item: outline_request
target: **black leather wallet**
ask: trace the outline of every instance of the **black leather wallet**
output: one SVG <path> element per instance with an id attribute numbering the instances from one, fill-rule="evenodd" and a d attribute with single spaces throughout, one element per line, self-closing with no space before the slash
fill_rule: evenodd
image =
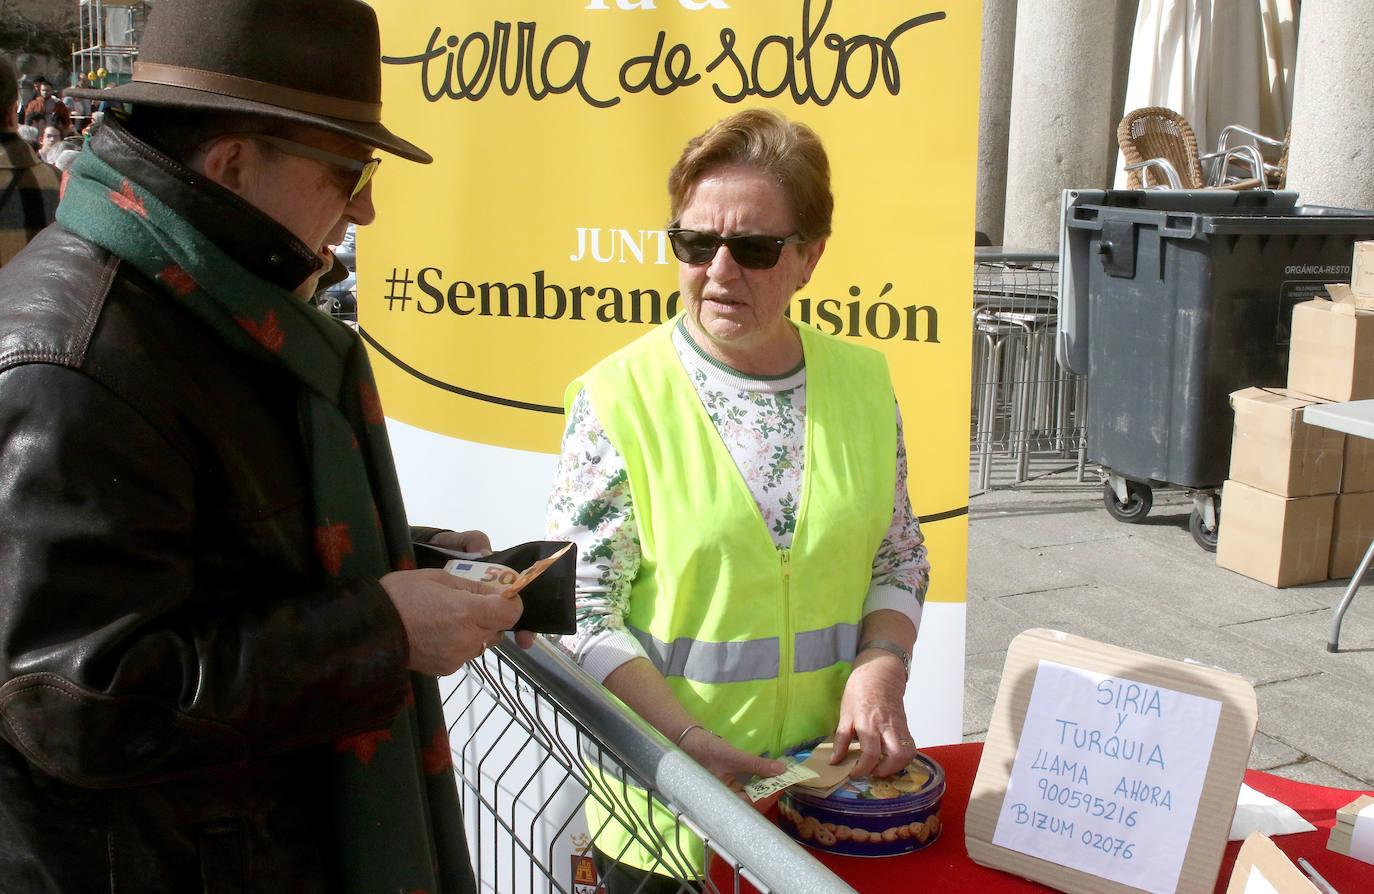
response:
<path id="1" fill-rule="evenodd" d="M 521 591 L 523 613 L 513 629 L 548 634 L 573 634 L 576 630 L 574 595 L 577 550 L 574 546 Z M 481 557 L 481 561 L 504 565 L 517 571 L 522 571 L 539 560 L 553 554 L 569 544 L 559 541 L 531 541 Z M 463 555 L 431 544 L 416 542 L 414 546 L 418 566 L 422 568 L 441 568 L 451 559 Z"/>

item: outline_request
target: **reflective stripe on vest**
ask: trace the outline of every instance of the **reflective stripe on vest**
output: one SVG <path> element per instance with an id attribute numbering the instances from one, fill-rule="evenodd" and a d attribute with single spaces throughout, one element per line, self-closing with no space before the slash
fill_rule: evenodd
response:
<path id="1" fill-rule="evenodd" d="M 795 636 L 795 643 L 793 669 L 795 673 L 805 673 L 825 669 L 841 661 L 851 661 L 856 653 L 860 631 L 860 624 L 840 623 L 827 628 L 799 633 Z"/>
<path id="2" fill-rule="evenodd" d="M 680 677 L 700 683 L 719 684 L 771 679 L 777 677 L 780 663 L 780 646 L 778 637 L 732 642 L 708 642 L 681 636 L 668 644 L 647 632 L 631 626 L 626 629 L 639 640 L 655 665 L 665 677 Z M 854 656 L 860 631 L 860 624 L 840 623 L 827 628 L 799 633 L 794 636 L 793 672 L 800 673 L 822 670 L 842 661 L 850 661 Z"/>

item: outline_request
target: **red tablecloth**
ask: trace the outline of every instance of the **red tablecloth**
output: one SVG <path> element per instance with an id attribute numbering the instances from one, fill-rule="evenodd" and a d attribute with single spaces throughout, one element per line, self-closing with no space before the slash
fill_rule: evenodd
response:
<path id="1" fill-rule="evenodd" d="M 946 792 L 941 810 L 942 834 L 934 844 L 908 855 L 886 858 L 861 858 L 832 855 L 813 851 L 820 861 L 862 894 L 885 894 L 895 890 L 948 891 L 1046 892 L 1054 889 L 973 862 L 968 856 L 964 841 L 965 812 L 983 748 L 981 742 L 921 749 L 941 765 L 946 775 Z M 1325 843 L 1335 822 L 1335 810 L 1355 799 L 1361 792 L 1298 783 L 1258 771 L 1247 771 L 1245 782 L 1254 789 L 1288 805 L 1317 828 L 1315 832 L 1278 836 L 1272 840 L 1292 859 L 1303 856 L 1342 894 L 1374 891 L 1374 866 L 1328 850 Z M 1228 843 L 1218 876 L 1215 894 L 1224 894 L 1241 842 Z M 733 871 L 721 861 L 713 860 L 707 872 L 721 890 L 733 891 Z M 769 818 L 776 819 L 776 797 L 760 802 Z M 754 892 L 753 888 L 741 882 L 741 891 Z"/>

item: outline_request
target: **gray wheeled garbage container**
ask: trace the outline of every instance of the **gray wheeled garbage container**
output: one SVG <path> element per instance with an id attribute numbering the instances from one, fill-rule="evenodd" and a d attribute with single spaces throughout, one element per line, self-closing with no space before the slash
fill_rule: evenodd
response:
<path id="1" fill-rule="evenodd" d="M 1353 242 L 1374 237 L 1374 211 L 1297 205 L 1297 193 L 1265 191 L 1070 191 L 1064 193 L 1058 355 L 1062 366 L 1088 376 L 1087 450 L 1108 475 L 1103 501 L 1117 519 L 1139 522 L 1151 508 L 1151 487 L 1173 485 L 1199 492 L 1192 527 L 1199 544 L 1214 548 L 1217 490 L 1228 475 L 1233 419 L 1228 394 L 1243 387 L 1285 385 L 1291 312 L 1295 304 L 1325 293 L 1325 283 L 1349 280 Z"/>

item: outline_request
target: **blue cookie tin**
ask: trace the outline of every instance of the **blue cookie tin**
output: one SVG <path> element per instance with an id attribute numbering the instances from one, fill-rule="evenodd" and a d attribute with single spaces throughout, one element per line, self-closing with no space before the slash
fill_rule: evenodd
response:
<path id="1" fill-rule="evenodd" d="M 838 790 L 824 797 L 795 786 L 785 790 L 779 802 L 778 825 L 799 843 L 829 853 L 866 857 L 892 856 L 918 850 L 934 842 L 940 834 L 939 812 L 946 786 L 943 770 L 934 760 L 920 752 L 901 773 L 891 777 L 851 780 Z M 804 760 L 807 755 L 799 754 L 797 759 Z"/>

